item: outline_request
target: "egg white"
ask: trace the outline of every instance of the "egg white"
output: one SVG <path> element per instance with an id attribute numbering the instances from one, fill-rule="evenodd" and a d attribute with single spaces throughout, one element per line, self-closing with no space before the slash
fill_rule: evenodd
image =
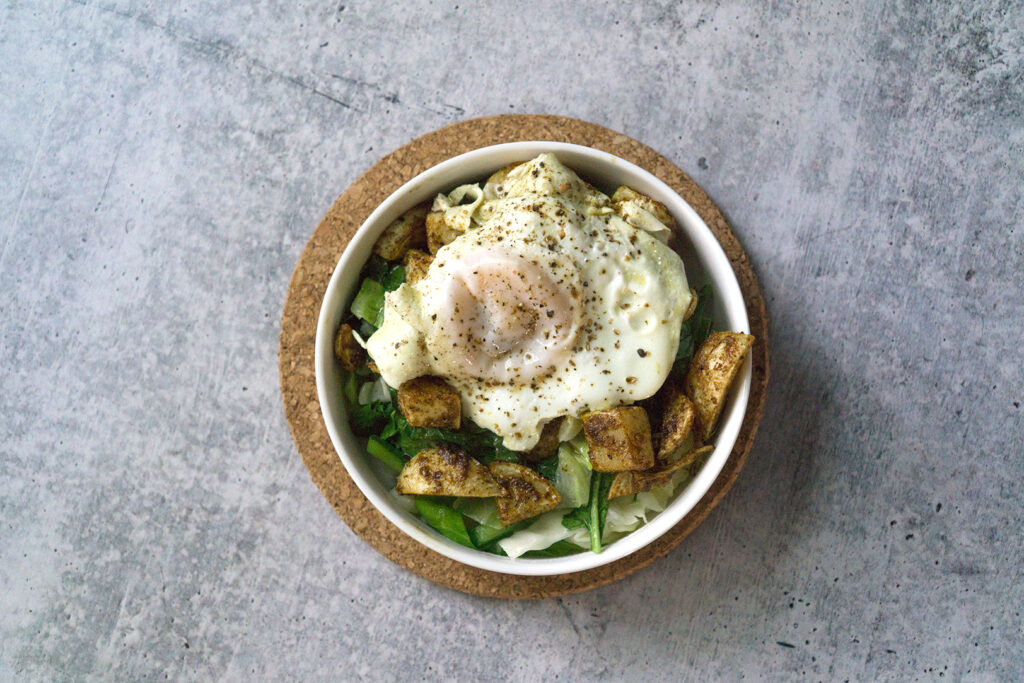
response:
<path id="1" fill-rule="evenodd" d="M 477 198 L 468 214 L 467 232 L 439 250 L 425 277 L 413 285 L 404 285 L 387 296 L 383 326 L 367 340 L 367 348 L 386 382 L 394 387 L 423 374 L 441 375 L 460 393 L 464 417 L 502 436 L 506 447 L 522 451 L 535 445 L 545 424 L 552 419 L 630 403 L 652 396 L 664 383 L 676 354 L 682 318 L 691 298 L 682 261 L 664 242 L 664 227 L 648 213 L 639 229 L 612 210 L 608 197 L 590 187 L 549 153 L 515 168 L 498 188 L 484 188 L 489 199 Z M 467 317 L 466 300 L 480 305 Z M 485 280 L 473 281 L 483 276 L 481 262 L 491 269 Z M 524 314 L 508 313 L 507 306 L 519 306 Z M 476 293 L 467 299 L 464 281 Z M 494 329 L 486 327 L 494 318 L 501 323 Z M 546 303 L 560 301 L 556 311 Z"/>

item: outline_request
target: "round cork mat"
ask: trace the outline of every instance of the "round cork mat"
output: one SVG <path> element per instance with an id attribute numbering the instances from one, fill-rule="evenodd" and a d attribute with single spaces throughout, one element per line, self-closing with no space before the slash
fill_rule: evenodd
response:
<path id="1" fill-rule="evenodd" d="M 763 410 L 769 373 L 767 316 L 760 288 L 748 258 L 717 206 L 690 177 L 654 150 L 622 134 L 591 123 L 552 115 L 500 115 L 455 123 L 412 141 L 378 161 L 336 200 L 307 243 L 292 276 L 284 308 L 279 350 L 279 368 L 285 413 L 297 448 L 315 484 L 348 526 L 381 554 L 408 570 L 435 583 L 475 595 L 505 598 L 545 598 L 587 590 L 621 579 L 667 553 L 700 524 L 735 481 L 752 444 Z M 558 141 L 590 146 L 629 160 L 666 182 L 697 211 L 721 243 L 736 273 L 748 311 L 751 331 L 757 340 L 752 352 L 753 378 L 748 407 L 737 442 L 720 475 L 692 511 L 666 534 L 637 552 L 609 564 L 579 573 L 540 577 L 507 575 L 474 568 L 447 558 L 417 543 L 392 524 L 369 503 L 348 475 L 330 441 L 318 402 L 314 371 L 314 341 L 321 302 L 331 274 L 352 235 L 376 206 L 410 178 L 446 159 L 477 148 L 512 141 Z"/>

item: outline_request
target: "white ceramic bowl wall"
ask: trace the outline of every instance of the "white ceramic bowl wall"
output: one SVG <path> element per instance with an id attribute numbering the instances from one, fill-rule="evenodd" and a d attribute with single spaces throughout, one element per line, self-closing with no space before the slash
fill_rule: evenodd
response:
<path id="1" fill-rule="evenodd" d="M 551 152 L 590 183 L 609 194 L 620 185 L 627 185 L 664 203 L 678 224 L 675 246 L 682 252 L 690 285 L 698 289 L 707 282 L 714 292 L 713 318 L 716 329 L 749 332 L 749 322 L 738 282 L 721 247 L 697 212 L 666 184 L 638 166 L 607 153 L 579 145 L 540 141 L 509 143 L 478 149 L 448 160 L 418 175 L 389 196 L 363 223 L 343 253 L 326 290 L 318 322 L 315 352 L 315 370 L 319 401 L 330 438 L 347 471 L 368 500 L 395 525 L 417 541 L 454 560 L 486 570 L 518 575 L 554 575 L 590 569 L 619 559 L 647 545 L 680 521 L 698 502 L 718 476 L 736 441 L 750 395 L 751 369 L 748 359 L 722 415 L 712 455 L 698 474 L 656 518 L 628 536 L 606 547 L 600 554 L 585 552 L 569 557 L 545 559 L 512 559 L 466 548 L 441 536 L 408 510 L 390 489 L 394 480 L 365 450 L 363 443 L 350 430 L 341 384 L 340 370 L 333 355 L 333 336 L 355 293 L 361 269 L 371 253 L 372 245 L 389 223 L 413 206 L 464 183 L 481 181 L 496 170 L 512 162 L 528 160 L 543 152 Z"/>

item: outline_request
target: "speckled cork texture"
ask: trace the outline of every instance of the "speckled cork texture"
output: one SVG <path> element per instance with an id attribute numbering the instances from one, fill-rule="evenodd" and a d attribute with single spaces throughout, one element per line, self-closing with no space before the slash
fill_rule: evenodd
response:
<path id="1" fill-rule="evenodd" d="M 504 115 L 459 122 L 422 136 L 384 157 L 350 186 L 334 203 L 309 240 L 294 270 L 283 313 L 279 352 L 280 379 L 286 416 L 299 452 L 315 484 L 349 528 L 382 554 L 407 570 L 436 583 L 475 595 L 503 598 L 546 598 L 582 591 L 610 583 L 644 567 L 673 549 L 703 520 L 733 484 L 752 445 L 763 410 L 769 373 L 767 316 L 759 285 L 746 254 L 717 206 L 700 187 L 681 170 L 652 149 L 620 133 L 575 119 L 545 115 Z M 322 418 L 315 385 L 314 352 L 316 326 L 323 295 L 334 268 L 352 235 L 376 206 L 411 177 L 448 158 L 486 145 L 525 140 L 559 141 L 585 145 L 617 155 L 653 173 L 677 191 L 703 218 L 724 248 L 740 283 L 750 321 L 750 330 L 758 340 L 752 351 L 753 377 L 748 408 L 735 447 L 717 480 L 693 510 L 666 534 L 634 554 L 596 569 L 561 576 L 527 577 L 488 572 L 458 563 L 430 550 L 405 535 L 372 506 L 349 477 L 331 443 Z"/>

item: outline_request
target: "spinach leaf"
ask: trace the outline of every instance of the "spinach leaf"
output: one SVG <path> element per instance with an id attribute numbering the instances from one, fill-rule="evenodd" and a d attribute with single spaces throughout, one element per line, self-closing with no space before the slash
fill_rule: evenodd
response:
<path id="1" fill-rule="evenodd" d="M 543 477 L 553 483 L 554 483 L 556 478 L 559 464 L 559 458 L 557 454 L 535 465 L 535 470 Z"/>
<path id="2" fill-rule="evenodd" d="M 574 509 L 563 517 L 562 525 L 568 529 L 588 528 L 591 545 L 591 550 L 596 553 L 601 552 L 601 539 L 607 514 L 608 504 L 608 493 L 615 475 L 614 473 L 607 473 L 593 472 L 591 479 L 590 497 L 587 504 Z"/>
<path id="3" fill-rule="evenodd" d="M 409 458 L 425 448 L 433 448 L 444 443 L 458 446 L 484 465 L 496 460 L 501 460 L 519 463 L 519 455 L 503 446 L 501 437 L 487 430 L 468 424 L 458 431 L 441 428 L 411 426 L 397 411 L 393 416 L 394 432 L 393 441 Z"/>
<path id="4" fill-rule="evenodd" d="M 521 528 L 525 528 L 531 520 L 526 520 L 508 526 L 500 527 L 491 527 L 486 525 L 480 524 L 470 529 L 469 534 L 471 539 L 478 548 L 484 548 L 510 535 Z"/>
<path id="5" fill-rule="evenodd" d="M 361 277 L 371 279 L 381 283 L 388 272 L 389 268 L 388 263 L 381 257 L 373 253 L 366 263 L 361 273 Z"/>
<path id="6" fill-rule="evenodd" d="M 584 505 L 574 509 L 565 515 L 562 520 L 562 525 L 567 529 L 575 529 L 589 527 L 589 521 L 588 506 Z"/>
<path id="7" fill-rule="evenodd" d="M 704 285 L 698 294 L 698 301 L 693 315 L 687 320 L 683 322 L 680 333 L 680 339 L 673 368 L 674 372 L 685 372 L 694 354 L 710 333 L 712 324 L 712 320 L 710 316 L 712 295 L 711 285 Z"/>
<path id="8" fill-rule="evenodd" d="M 405 270 L 403 266 L 399 265 L 390 269 L 390 270 L 384 277 L 382 282 L 385 292 L 393 291 L 403 284 L 405 277 Z"/>
<path id="9" fill-rule="evenodd" d="M 382 402 L 369 403 L 371 404 L 357 406 L 352 410 L 350 421 L 355 433 L 362 436 L 367 436 L 378 434 L 386 425 L 394 410 L 390 403 Z"/>
<path id="10" fill-rule="evenodd" d="M 522 557 L 537 558 L 554 558 L 577 554 L 583 552 L 583 549 L 571 542 L 566 540 L 562 540 L 554 543 L 547 548 L 539 550 L 534 550 L 523 553 Z"/>

